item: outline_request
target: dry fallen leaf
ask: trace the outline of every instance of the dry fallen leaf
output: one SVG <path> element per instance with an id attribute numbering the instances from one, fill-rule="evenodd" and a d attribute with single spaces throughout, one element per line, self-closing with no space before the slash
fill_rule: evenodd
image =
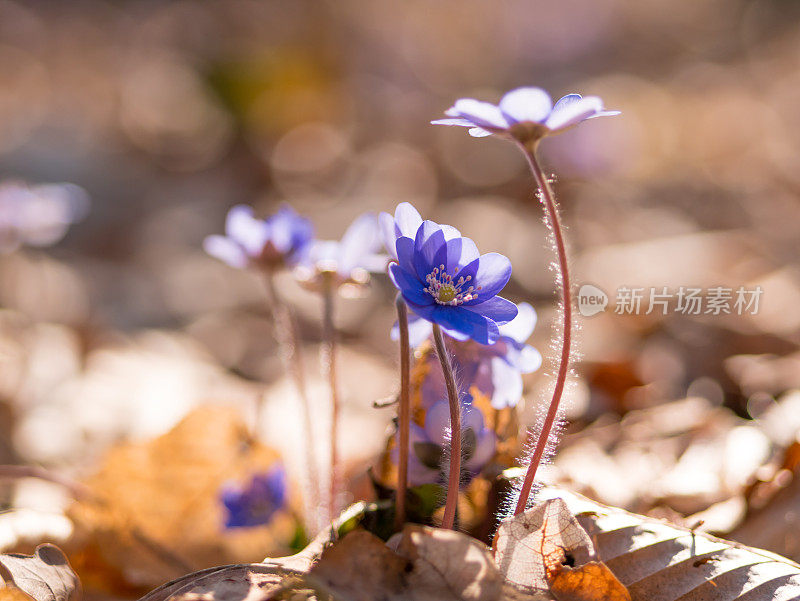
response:
<path id="1" fill-rule="evenodd" d="M 148 593 L 139 601 L 195 600 L 200 594 L 216 601 L 240 601 L 246 597 L 251 601 L 255 598 L 268 599 L 284 589 L 283 583 L 288 579 L 302 583 L 302 577 L 320 557 L 322 553 L 331 543 L 331 535 L 344 524 L 364 512 L 367 504 L 363 501 L 353 504 L 341 513 L 329 528 L 323 529 L 315 539 L 301 551 L 294 555 L 276 558 L 267 558 L 260 564 L 242 564 L 216 567 L 188 574 L 165 584 Z"/>
<path id="2" fill-rule="evenodd" d="M 161 586 L 142 597 L 139 601 L 196 601 L 201 598 L 205 601 L 264 601 L 283 590 L 283 581 L 298 574 L 273 566 L 267 566 L 260 564 L 241 564 L 211 568 L 190 574 Z"/>
<path id="3" fill-rule="evenodd" d="M 385 543 L 373 535 L 363 531 L 352 532 L 325 552 L 317 565 L 310 570 L 307 581 L 322 592 L 357 601 L 372 601 L 376 599 L 397 600 L 413 599 L 423 601 L 493 601 L 501 599 L 503 579 L 494 565 L 488 548 L 477 540 L 458 532 L 408 524 L 400 536 L 397 552 L 392 551 Z"/>
<path id="4" fill-rule="evenodd" d="M 353 531 L 334 544 L 328 543 L 320 558 L 317 554 L 322 546 L 317 540 L 296 556 L 265 560 L 269 563 L 223 566 L 191 574 L 159 587 L 139 601 L 192 601 L 201 596 L 205 601 L 265 601 L 289 593 L 296 595 L 292 599 L 316 599 L 313 593 L 356 601 L 386 600 L 449 601 L 553 601 L 552 597 L 542 592 L 531 594 L 505 587 L 487 547 L 478 541 L 458 532 L 408 525 L 400 537 L 397 553 L 377 537 L 363 530 Z M 307 571 L 303 568 L 310 565 L 315 558 L 319 560 Z"/>
<path id="5" fill-rule="evenodd" d="M 489 549 L 482 543 L 459 532 L 407 524 L 403 532 L 397 552 L 413 564 L 408 574 L 408 587 L 419 595 L 444 601 L 450 599 L 487 601 L 500 598 L 503 582 L 502 576 L 495 566 Z"/>
<path id="6" fill-rule="evenodd" d="M 523 591 L 549 590 L 559 601 L 630 601 L 630 596 L 623 586 L 603 563 L 588 560 L 594 556 L 592 541 L 561 498 L 552 498 L 519 515 L 505 520 L 500 525 L 494 541 L 495 561 L 508 582 Z"/>
<path id="7" fill-rule="evenodd" d="M 539 494 L 543 497 L 561 497 L 594 542 L 599 557 L 628 589 L 634 601 L 699 601 L 709 599 L 721 601 L 779 601 L 800 598 L 800 565 L 776 554 L 723 540 L 664 522 L 603 505 L 564 490 L 545 487 Z"/>
<path id="8" fill-rule="evenodd" d="M 632 601 L 629 593 L 603 562 L 591 561 L 576 568 L 568 566 L 558 566 L 549 576 L 550 591 L 558 601 Z"/>
<path id="9" fill-rule="evenodd" d="M 0 575 L 5 585 L 3 589 L 3 601 L 10 601 L 19 596 L 10 591 L 10 585 L 27 594 L 36 601 L 77 601 L 81 595 L 79 580 L 71 568 L 67 559 L 58 547 L 50 544 L 42 544 L 36 548 L 34 555 L 30 556 L 14 554 L 0 555 Z"/>
<path id="10" fill-rule="evenodd" d="M 372 601 L 376 599 L 401 599 L 405 588 L 404 575 L 408 570 L 409 562 L 387 547 L 381 539 L 365 531 L 358 530 L 348 534 L 341 540 L 324 551 L 319 561 L 308 573 L 307 581 L 322 592 L 330 594 L 335 598 L 340 596 L 355 601 Z"/>
<path id="11" fill-rule="evenodd" d="M 561 499 L 555 498 L 546 501 L 520 515 L 503 521 L 499 526 L 493 545 L 496 565 L 508 581 L 524 590 L 548 590 L 547 572 L 555 570 L 569 556 L 573 562 L 580 565 L 590 560 L 594 554 L 591 540 Z"/>
<path id="12" fill-rule="evenodd" d="M 95 584 L 109 590 L 117 590 L 116 579 L 120 576 L 131 586 L 152 586 L 191 571 L 222 563 L 239 563 L 255 557 L 284 552 L 294 532 L 294 522 L 288 512 L 277 512 L 269 525 L 243 529 L 224 530 L 224 508 L 220 500 L 220 488 L 227 480 L 238 480 L 267 469 L 276 461 L 277 454 L 252 438 L 238 412 L 228 408 L 203 407 L 194 411 L 166 434 L 147 442 L 121 445 L 110 451 L 98 473 L 86 482 L 92 497 L 74 503 L 69 512 L 76 525 L 75 545 L 79 551 L 71 555 L 80 571 Z"/>

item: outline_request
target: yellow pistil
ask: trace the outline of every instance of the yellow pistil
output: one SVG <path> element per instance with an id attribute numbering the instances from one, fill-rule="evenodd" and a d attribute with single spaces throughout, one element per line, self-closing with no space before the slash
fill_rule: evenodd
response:
<path id="1" fill-rule="evenodd" d="M 437 300 L 443 303 L 448 303 L 452 301 L 456 298 L 457 292 L 454 286 L 448 284 L 444 284 L 437 292 Z"/>

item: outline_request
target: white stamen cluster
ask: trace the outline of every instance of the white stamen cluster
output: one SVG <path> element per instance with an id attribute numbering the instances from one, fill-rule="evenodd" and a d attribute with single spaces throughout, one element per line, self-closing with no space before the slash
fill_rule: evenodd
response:
<path id="1" fill-rule="evenodd" d="M 426 276 L 426 281 L 428 285 L 424 290 L 432 296 L 437 303 L 442 305 L 457 306 L 474 299 L 477 298 L 480 287 L 476 288 L 470 285 L 465 291 L 461 289 L 472 280 L 472 276 L 460 277 L 454 281 L 454 276 L 447 273 L 443 264 L 431 270 L 433 271 Z"/>

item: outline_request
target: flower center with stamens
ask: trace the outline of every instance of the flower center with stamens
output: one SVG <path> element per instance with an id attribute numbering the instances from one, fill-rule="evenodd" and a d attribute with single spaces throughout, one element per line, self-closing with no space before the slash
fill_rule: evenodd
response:
<path id="1" fill-rule="evenodd" d="M 454 280 L 455 276 L 447 273 L 444 265 L 440 265 L 432 270 L 426 277 L 426 281 L 428 285 L 424 290 L 433 297 L 436 303 L 443 305 L 456 306 L 474 299 L 478 296 L 478 291 L 481 287 L 476 288 L 468 284 L 472 280 L 472 276 L 461 276 Z"/>

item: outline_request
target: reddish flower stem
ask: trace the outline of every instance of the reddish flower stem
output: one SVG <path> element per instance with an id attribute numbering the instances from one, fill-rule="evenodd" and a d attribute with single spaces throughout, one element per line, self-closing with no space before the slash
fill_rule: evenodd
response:
<path id="1" fill-rule="evenodd" d="M 443 516 L 442 527 L 446 529 L 453 529 L 458 502 L 458 498 L 460 486 L 461 466 L 461 416 L 459 400 L 450 356 L 446 347 L 441 329 L 438 324 L 434 323 L 433 327 L 434 345 L 441 364 L 447 389 L 450 412 L 450 431 L 449 473 L 445 507 Z"/>
<path id="2" fill-rule="evenodd" d="M 396 300 L 400 337 L 400 357 L 401 383 L 398 412 L 398 450 L 399 454 L 398 467 L 398 477 L 396 495 L 395 530 L 400 532 L 405 521 L 409 454 L 410 450 L 410 421 L 411 417 L 410 386 L 410 350 L 408 324 L 408 308 L 399 293 Z"/>
<path id="3" fill-rule="evenodd" d="M 312 422 L 312 411 L 306 384 L 304 363 L 301 351 L 300 338 L 296 322 L 288 307 L 283 301 L 276 288 L 273 273 L 268 272 L 265 277 L 267 301 L 275 327 L 275 332 L 284 369 L 291 374 L 298 396 L 301 402 L 307 483 L 305 483 L 309 493 L 309 498 L 306 504 L 306 520 L 313 520 L 313 511 L 318 507 L 320 495 L 316 448 Z"/>
<path id="4" fill-rule="evenodd" d="M 335 276 L 331 274 L 325 274 L 323 290 L 323 332 L 322 365 L 329 382 L 331 402 L 330 462 L 329 505 L 329 519 L 334 519 L 338 511 L 337 500 L 339 489 L 339 478 L 338 435 L 340 416 L 340 402 L 336 364 L 336 332 L 334 324 L 334 299 L 336 291 L 333 280 Z"/>
<path id="5" fill-rule="evenodd" d="M 540 199 L 543 205 L 546 223 L 553 235 L 558 259 L 558 268 L 560 276 L 563 323 L 562 346 L 560 361 L 553 396 L 524 480 L 514 515 L 518 515 L 524 511 L 533 485 L 537 469 L 543 457 L 552 428 L 557 418 L 558 410 L 569 369 L 572 332 L 572 297 L 570 276 L 564 238 L 554 194 L 536 158 L 535 151 L 535 144 L 530 146 L 520 144 L 538 187 L 541 191 Z"/>

